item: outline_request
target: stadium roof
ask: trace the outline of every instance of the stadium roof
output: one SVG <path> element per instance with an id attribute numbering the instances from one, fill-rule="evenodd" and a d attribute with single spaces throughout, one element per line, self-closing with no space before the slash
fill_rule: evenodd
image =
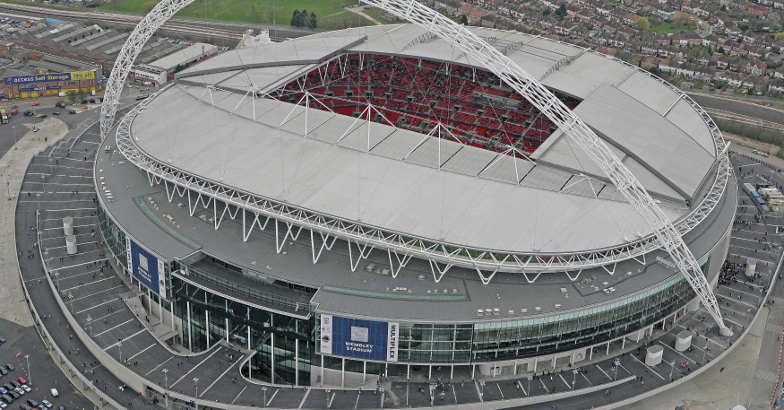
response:
<path id="1" fill-rule="evenodd" d="M 269 91 L 312 69 L 317 64 L 344 52 L 407 55 L 471 65 L 470 58 L 411 24 L 351 29 L 224 53 L 187 70 L 179 76 L 183 81 L 157 97 L 133 123 L 133 138 L 142 150 L 168 164 L 236 188 L 321 213 L 424 238 L 483 249 L 564 252 L 613 246 L 649 233 L 647 226 L 579 149 L 557 131 L 532 155 L 537 164 L 454 142 L 380 124 L 368 125 L 349 117 L 270 99 L 255 100 L 255 109 L 245 94 L 250 86 Z M 552 89 L 583 99 L 575 111 L 609 144 L 643 184 L 662 202 L 662 208 L 673 221 L 688 212 L 687 203 L 694 204 L 715 159 L 712 137 L 702 118 L 678 92 L 634 67 L 577 47 L 520 33 L 473 28 L 479 34 Z"/>

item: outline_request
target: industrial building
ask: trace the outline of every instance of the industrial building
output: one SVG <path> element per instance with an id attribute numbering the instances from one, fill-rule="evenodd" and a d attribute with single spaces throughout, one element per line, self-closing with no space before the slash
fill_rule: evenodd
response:
<path id="1" fill-rule="evenodd" d="M 133 67 L 131 71 L 131 75 L 132 79 L 138 82 L 152 82 L 159 85 L 163 84 L 172 79 L 176 73 L 194 64 L 216 55 L 219 49 L 215 45 L 204 43 L 196 43 L 146 64 L 140 64 Z"/>

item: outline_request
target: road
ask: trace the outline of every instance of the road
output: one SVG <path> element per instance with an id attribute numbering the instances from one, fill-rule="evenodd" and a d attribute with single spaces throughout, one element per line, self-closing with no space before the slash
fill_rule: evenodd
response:
<path id="1" fill-rule="evenodd" d="M 174 17 L 165 23 L 161 29 L 175 34 L 221 39 L 232 42 L 240 40 L 244 32 L 249 28 L 259 29 L 266 28 L 270 29 L 270 37 L 275 41 L 311 34 L 312 31 L 276 26 L 264 26 L 224 22 L 206 21 L 198 19 Z M 81 11 L 65 9 L 57 9 L 0 2 L 0 10 L 13 12 L 36 17 L 66 19 L 101 24 L 110 24 L 126 26 L 132 28 L 141 20 L 142 16 L 127 14 L 98 11 Z"/>

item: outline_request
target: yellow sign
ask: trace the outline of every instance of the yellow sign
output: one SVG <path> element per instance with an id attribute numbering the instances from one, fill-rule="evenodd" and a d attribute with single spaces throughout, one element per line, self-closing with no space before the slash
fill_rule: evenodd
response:
<path id="1" fill-rule="evenodd" d="M 71 72 L 70 75 L 72 81 L 81 80 L 90 80 L 95 79 L 95 72 L 93 71 L 78 71 L 76 72 Z"/>

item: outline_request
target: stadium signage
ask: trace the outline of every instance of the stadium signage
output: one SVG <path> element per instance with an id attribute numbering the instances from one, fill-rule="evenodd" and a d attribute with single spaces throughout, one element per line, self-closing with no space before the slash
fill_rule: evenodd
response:
<path id="1" fill-rule="evenodd" d="M 138 280 L 146 287 L 160 296 L 165 298 L 165 294 L 161 294 L 161 290 L 165 291 L 165 283 L 164 264 L 158 257 L 138 245 L 135 241 L 128 239 L 128 264 L 132 276 Z"/>
<path id="2" fill-rule="evenodd" d="M 320 327 L 321 331 L 321 353 L 326 354 L 332 354 L 363 359 L 397 362 L 398 358 L 399 332 L 399 323 L 374 321 L 348 318 L 326 314 L 322 314 Z"/>
<path id="3" fill-rule="evenodd" d="M 88 80 L 95 79 L 95 71 L 78 71 L 76 72 L 40 74 L 36 75 L 3 77 L 4 84 L 11 85 L 32 83 L 45 82 L 67 81 Z"/>

